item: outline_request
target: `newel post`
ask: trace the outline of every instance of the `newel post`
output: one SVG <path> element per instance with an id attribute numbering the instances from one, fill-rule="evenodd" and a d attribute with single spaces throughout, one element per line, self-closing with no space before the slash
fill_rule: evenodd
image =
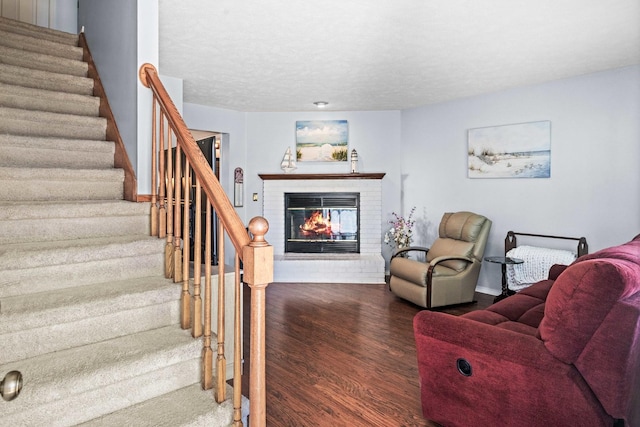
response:
<path id="1" fill-rule="evenodd" d="M 243 271 L 244 281 L 251 287 L 250 342 L 250 394 L 249 398 L 250 402 L 249 423 L 251 427 L 261 427 L 266 426 L 266 397 L 265 364 L 266 355 L 265 342 L 266 286 L 273 281 L 273 247 L 264 239 L 269 227 L 267 220 L 261 217 L 254 217 L 249 224 L 249 230 L 253 237 L 248 246 L 243 247 Z"/>

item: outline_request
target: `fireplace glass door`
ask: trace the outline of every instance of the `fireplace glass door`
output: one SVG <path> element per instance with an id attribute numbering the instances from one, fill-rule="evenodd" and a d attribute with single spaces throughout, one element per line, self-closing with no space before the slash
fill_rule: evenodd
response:
<path id="1" fill-rule="evenodd" d="M 285 252 L 296 253 L 359 253 L 360 248 L 359 239 L 359 193 L 285 193 Z"/>

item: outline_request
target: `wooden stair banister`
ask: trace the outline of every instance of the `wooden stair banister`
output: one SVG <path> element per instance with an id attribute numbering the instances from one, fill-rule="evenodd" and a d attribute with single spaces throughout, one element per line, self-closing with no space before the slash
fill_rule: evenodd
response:
<path id="1" fill-rule="evenodd" d="M 153 91 L 156 96 L 158 102 L 166 113 L 166 117 L 177 134 L 178 139 L 189 143 L 181 147 L 189 160 L 196 175 L 201 177 L 201 185 L 207 196 L 213 205 L 220 220 L 223 224 L 236 251 L 240 254 L 244 246 L 248 245 L 250 239 L 243 224 L 223 189 L 196 143 L 165 88 L 158 77 L 157 71 L 153 65 L 146 63 L 141 66 L 139 74 L 141 82 Z"/>
<path id="2" fill-rule="evenodd" d="M 140 81 L 153 92 L 152 145 L 152 217 L 150 234 L 167 240 L 165 255 L 166 275 L 182 285 L 180 325 L 184 329 L 191 328 L 193 337 L 203 337 L 203 362 L 202 385 L 204 389 L 214 388 L 215 398 L 219 403 L 226 399 L 225 322 L 234 325 L 233 426 L 241 426 L 241 344 L 240 261 L 243 261 L 244 280 L 252 289 L 251 302 L 249 376 L 250 426 L 261 427 L 266 425 L 265 348 L 265 289 L 273 279 L 273 248 L 265 239 L 269 223 L 262 217 L 253 218 L 248 226 L 252 239 L 245 227 L 162 83 L 154 66 L 148 63 L 142 65 L 139 71 Z M 211 305 L 212 298 L 211 277 L 211 208 L 215 209 L 219 222 L 218 252 L 222 260 L 219 266 L 218 299 L 216 362 L 217 381 L 212 382 Z M 234 319 L 225 319 L 224 237 L 226 232 L 235 249 Z M 194 228 L 191 233 L 194 242 L 193 279 L 191 283 L 189 245 L 191 240 L 189 230 L 190 202 L 196 211 Z M 201 297 L 201 261 L 204 262 L 204 301 Z M 205 231 L 204 261 L 200 256 L 201 234 Z M 205 225 L 201 224 L 201 212 L 206 212 Z M 202 202 L 201 191 L 205 193 L 207 201 Z M 188 288 L 193 283 L 193 296 Z"/>

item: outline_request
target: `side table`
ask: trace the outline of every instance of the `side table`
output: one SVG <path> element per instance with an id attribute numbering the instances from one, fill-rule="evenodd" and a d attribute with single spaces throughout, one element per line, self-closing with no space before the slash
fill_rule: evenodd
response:
<path id="1" fill-rule="evenodd" d="M 507 265 L 512 265 L 525 263 L 523 259 L 509 257 L 503 256 L 490 256 L 483 259 L 488 262 L 501 264 L 502 278 L 502 293 L 494 298 L 494 303 L 499 301 L 511 295 L 515 294 L 515 291 L 509 289 L 507 284 L 506 269 Z"/>

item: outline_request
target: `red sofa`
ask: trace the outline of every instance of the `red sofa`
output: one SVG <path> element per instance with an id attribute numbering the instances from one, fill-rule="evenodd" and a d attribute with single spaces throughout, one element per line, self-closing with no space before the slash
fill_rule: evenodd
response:
<path id="1" fill-rule="evenodd" d="M 640 425 L 640 236 L 627 243 L 582 256 L 569 266 L 553 266 L 548 278 L 483 310 L 475 311 L 459 317 L 439 312 L 421 311 L 413 318 L 421 388 L 421 400 L 424 417 L 445 426 L 634 426 Z"/>

